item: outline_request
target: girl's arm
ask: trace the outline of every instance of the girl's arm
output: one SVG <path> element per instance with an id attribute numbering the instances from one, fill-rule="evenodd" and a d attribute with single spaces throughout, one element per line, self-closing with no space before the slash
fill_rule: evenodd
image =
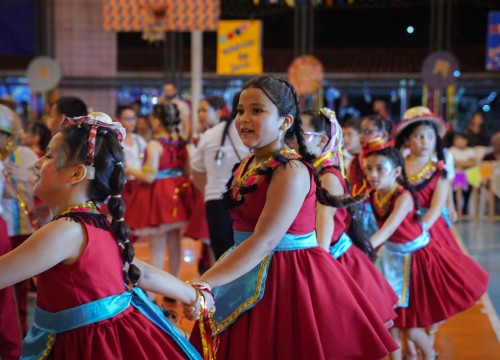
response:
<path id="1" fill-rule="evenodd" d="M 428 229 L 436 222 L 441 215 L 447 200 L 448 194 L 450 192 L 449 183 L 448 179 L 439 178 L 439 179 L 433 193 L 429 210 L 423 217 L 423 221 Z"/>
<path id="2" fill-rule="evenodd" d="M 138 285 L 142 289 L 161 294 L 168 297 L 176 299 L 186 304 L 193 304 L 196 299 L 196 292 L 193 287 L 185 283 L 174 276 L 143 261 L 138 259 L 134 259 L 134 263 L 141 271 L 141 277 L 139 278 Z"/>
<path id="3" fill-rule="evenodd" d="M 223 285 L 240 277 L 258 265 L 278 244 L 296 217 L 310 188 L 310 174 L 305 165 L 298 161 L 291 161 L 289 165 L 277 168 L 274 173 L 266 195 L 266 201 L 264 207 L 257 223 L 253 234 L 241 244 L 222 261 L 216 264 L 202 276 L 201 280 L 207 282 L 213 287 Z"/>
<path id="4" fill-rule="evenodd" d="M 51 268 L 60 263 L 69 265 L 77 261 L 85 249 L 87 242 L 87 235 L 82 225 L 63 218 L 50 223 L 38 230 L 19 246 L 10 252 L 0 257 L 0 289 L 4 288 L 37 275 Z"/>
<path id="5" fill-rule="evenodd" d="M 183 167 L 182 171 L 184 176 L 186 177 L 190 177 L 191 173 L 191 168 L 190 164 L 191 160 L 189 154 L 186 147 L 185 152 L 186 150 L 186 160 Z"/>
<path id="6" fill-rule="evenodd" d="M 203 194 L 205 189 L 205 186 L 207 182 L 207 177 L 206 173 L 202 172 L 199 172 L 191 168 L 191 170 L 193 177 L 193 182 L 195 187 Z"/>
<path id="7" fill-rule="evenodd" d="M 374 248 L 376 248 L 383 244 L 395 231 L 401 224 L 407 215 L 413 208 L 414 204 L 410 194 L 408 193 L 403 193 L 396 201 L 394 208 L 392 212 L 382 226 L 376 233 L 371 236 L 370 240 Z"/>
<path id="8" fill-rule="evenodd" d="M 451 221 L 453 223 L 457 221 L 458 217 L 457 211 L 454 203 L 453 196 L 453 180 L 448 180 L 448 194 L 446 198 L 446 206 L 449 212 L 449 217 Z"/>
<path id="9" fill-rule="evenodd" d="M 334 231 L 334 216 L 337 208 L 323 205 L 317 202 L 316 209 L 316 228 L 318 244 L 328 252 L 331 243 Z M 344 190 L 340 181 L 336 175 L 331 173 L 326 173 L 320 177 L 324 188 L 328 190 L 331 195 L 344 195 Z"/>
<path id="10" fill-rule="evenodd" d="M 153 140 L 148 142 L 147 149 L 147 158 L 143 165 L 142 169 L 125 168 L 125 173 L 128 175 L 133 175 L 137 180 L 141 182 L 145 182 L 150 184 L 154 182 L 157 173 L 159 168 L 159 161 L 161 154 L 162 156 L 163 149 L 161 145 L 158 141 Z"/>

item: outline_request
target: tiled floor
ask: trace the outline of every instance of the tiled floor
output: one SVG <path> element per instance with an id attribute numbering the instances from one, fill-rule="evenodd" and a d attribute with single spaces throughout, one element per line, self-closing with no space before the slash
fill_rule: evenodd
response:
<path id="1" fill-rule="evenodd" d="M 500 314 L 500 223 L 464 221 L 455 225 L 455 229 L 461 238 L 466 250 L 477 261 L 489 272 L 491 278 L 487 295 L 472 308 L 453 317 L 440 327 L 437 337 L 435 346 L 439 353 L 439 359 L 467 360 L 484 359 L 500 359 L 500 322 L 497 314 Z M 183 251 L 183 260 L 180 277 L 184 280 L 191 280 L 197 276 L 197 258 L 199 253 L 200 243 L 189 239 L 183 239 L 182 245 Z M 136 247 L 137 256 L 145 260 L 149 260 L 149 246 L 145 243 L 138 243 Z M 192 322 L 182 319 L 177 324 L 187 335 L 193 326 Z M 180 305 L 164 304 L 168 307 L 182 314 Z"/>

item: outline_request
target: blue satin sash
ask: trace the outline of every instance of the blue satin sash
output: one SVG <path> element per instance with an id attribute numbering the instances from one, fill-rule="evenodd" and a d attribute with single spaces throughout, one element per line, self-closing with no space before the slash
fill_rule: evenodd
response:
<path id="1" fill-rule="evenodd" d="M 183 174 L 182 170 L 177 168 L 173 168 L 171 169 L 167 169 L 161 170 L 156 173 L 155 179 L 164 179 L 178 177 L 182 176 Z"/>
<path id="2" fill-rule="evenodd" d="M 406 243 L 398 243 L 386 241 L 380 250 L 376 265 L 389 283 L 399 298 L 397 306 L 405 308 L 408 307 L 410 296 L 409 290 L 411 265 L 411 254 L 416 251 L 426 246 L 430 240 L 428 232 L 423 232 L 418 238 Z"/>
<path id="3" fill-rule="evenodd" d="M 449 212 L 448 208 L 444 207 L 443 207 L 441 215 L 444 219 L 448 227 L 451 228 L 453 224 L 450 218 Z M 422 208 L 418 209 L 420 210 L 422 216 L 424 215 L 428 212 L 429 208 Z"/>
<path id="4" fill-rule="evenodd" d="M 289 251 L 313 248 L 318 246 L 315 232 L 303 235 L 285 234 L 274 250 L 259 264 L 241 277 L 221 286 L 212 288 L 216 306 L 216 310 L 214 316 L 219 333 L 224 330 L 237 319 L 239 315 L 255 306 L 263 298 L 269 266 L 274 252 L 279 251 Z M 234 232 L 235 245 L 226 252 L 218 261 L 219 263 L 239 245 L 254 233 L 250 232 Z"/>
<path id="5" fill-rule="evenodd" d="M 332 246 L 329 247 L 329 252 L 332 256 L 333 258 L 337 259 L 341 256 L 346 252 L 347 252 L 352 245 L 353 244 L 351 239 L 344 231 L 341 236 L 337 242 Z"/>
<path id="6" fill-rule="evenodd" d="M 184 352 L 188 359 L 201 360 L 201 356 L 197 351 L 183 336 L 179 331 L 163 314 L 159 308 L 150 301 L 142 290 L 134 287 L 131 291 L 125 291 L 121 294 L 108 297 L 54 313 L 47 312 L 35 305 L 34 323 L 23 341 L 21 360 L 33 360 L 41 358 L 45 358 L 49 355 L 56 338 L 57 334 L 114 317 L 128 308 L 131 304 L 145 315 L 151 321 L 171 337 Z"/>

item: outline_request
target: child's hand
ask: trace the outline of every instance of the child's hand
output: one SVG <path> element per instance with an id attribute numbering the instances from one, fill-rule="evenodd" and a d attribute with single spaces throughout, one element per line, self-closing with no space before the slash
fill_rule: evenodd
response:
<path id="1" fill-rule="evenodd" d="M 183 308 L 184 316 L 189 320 L 198 320 L 201 315 L 201 303 L 204 302 L 204 306 L 207 311 L 213 310 L 215 313 L 215 305 L 214 300 L 212 295 L 209 291 L 203 290 L 198 290 L 200 295 L 197 296 L 195 302 L 191 304 L 187 304 L 183 303 Z"/>
<path id="2" fill-rule="evenodd" d="M 34 176 L 32 172 L 25 167 L 15 163 L 10 162 L 6 162 L 5 164 L 5 168 L 4 173 L 6 176 L 10 176 L 15 179 L 22 182 L 28 181 L 32 181 Z"/>

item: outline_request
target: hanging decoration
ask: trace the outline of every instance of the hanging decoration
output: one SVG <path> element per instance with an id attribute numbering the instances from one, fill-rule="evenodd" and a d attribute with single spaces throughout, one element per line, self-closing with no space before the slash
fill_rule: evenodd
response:
<path id="1" fill-rule="evenodd" d="M 323 66 L 319 59 L 311 55 L 302 55 L 293 60 L 288 69 L 288 78 L 297 91 L 298 95 L 312 94 L 321 87 L 324 77 L 324 71 Z"/>
<path id="2" fill-rule="evenodd" d="M 220 0 L 103 0 L 104 24 L 104 29 L 108 31 L 122 31 L 126 32 L 143 31 L 143 36 L 149 39 L 156 40 L 163 39 L 163 32 L 168 31 L 188 32 L 193 30 L 208 31 L 216 31 L 218 22 L 220 15 Z"/>

